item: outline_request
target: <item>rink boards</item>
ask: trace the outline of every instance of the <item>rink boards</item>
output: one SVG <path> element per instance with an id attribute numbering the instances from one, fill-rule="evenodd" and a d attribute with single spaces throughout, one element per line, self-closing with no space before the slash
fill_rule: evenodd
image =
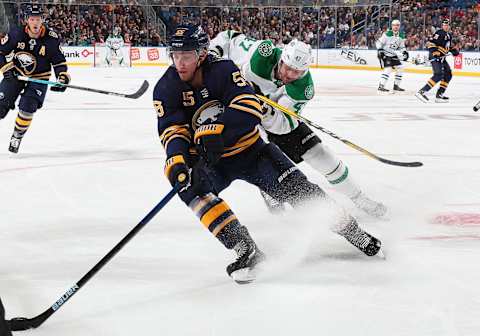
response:
<path id="1" fill-rule="evenodd" d="M 314 49 L 312 52 L 313 61 L 312 68 L 338 69 L 359 70 L 371 70 L 376 71 L 380 70 L 379 62 L 377 58 L 376 50 L 368 50 L 343 48 L 341 49 Z M 169 64 L 169 61 L 165 47 L 132 47 L 130 52 L 133 66 L 165 66 Z M 480 76 L 480 53 L 476 52 L 466 52 L 454 57 L 450 55 L 447 58 L 455 75 L 466 76 Z M 74 66 L 93 66 L 94 62 L 94 51 L 93 47 L 84 46 L 72 47 L 62 47 L 65 56 L 69 65 Z M 415 73 L 432 73 L 428 63 L 424 65 L 415 65 L 409 62 L 404 62 L 406 72 Z M 424 51 L 410 51 L 410 59 L 416 59 L 423 63 L 428 60 L 428 52 Z"/>

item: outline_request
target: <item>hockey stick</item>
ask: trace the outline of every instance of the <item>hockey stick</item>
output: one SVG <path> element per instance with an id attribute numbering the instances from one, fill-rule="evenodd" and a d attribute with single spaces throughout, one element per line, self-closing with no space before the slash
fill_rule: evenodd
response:
<path id="1" fill-rule="evenodd" d="M 397 166 L 406 167 L 419 167 L 424 164 L 420 162 L 401 162 L 388 160 L 378 156 L 355 144 L 346 139 L 343 138 L 317 124 L 302 116 L 291 111 L 266 97 L 261 95 L 256 95 L 259 99 L 275 108 L 280 111 L 286 114 L 298 119 L 315 128 L 321 131 L 342 142 L 348 146 L 361 152 L 369 157 L 386 164 Z"/>
<path id="2" fill-rule="evenodd" d="M 75 294 L 104 266 L 142 229 L 175 195 L 180 189 L 180 184 L 177 183 L 175 186 L 147 215 L 112 249 L 91 269 L 75 284 L 69 289 L 49 308 L 39 315 L 32 318 L 17 317 L 8 321 L 11 331 L 18 331 L 36 328 L 43 324 L 45 321 L 59 309 Z M 185 175 L 179 177 L 179 181 L 185 178 Z"/>
<path id="3" fill-rule="evenodd" d="M 448 52 L 448 53 L 442 56 L 436 57 L 430 60 L 428 59 L 422 58 L 424 59 L 415 58 L 411 58 L 406 61 L 414 65 L 429 66 L 430 66 L 432 61 L 440 61 L 444 60 L 447 56 L 452 55 L 451 52 Z"/>
<path id="4" fill-rule="evenodd" d="M 477 112 L 480 108 L 480 101 L 473 107 L 473 111 Z"/>
<path id="5" fill-rule="evenodd" d="M 36 79 L 24 76 L 18 76 L 17 78 L 20 80 L 30 82 L 49 85 L 54 86 L 61 86 L 69 88 L 97 93 L 115 96 L 121 97 L 125 98 L 136 99 L 142 96 L 147 90 L 149 86 L 148 80 L 147 82 L 145 79 L 141 86 L 135 93 L 131 94 L 126 94 L 109 91 L 91 88 L 62 83 Z"/>

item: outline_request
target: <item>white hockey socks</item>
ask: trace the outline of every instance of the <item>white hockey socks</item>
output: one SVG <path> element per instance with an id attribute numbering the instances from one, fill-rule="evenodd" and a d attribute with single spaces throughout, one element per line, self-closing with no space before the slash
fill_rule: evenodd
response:
<path id="1" fill-rule="evenodd" d="M 335 157 L 328 147 L 322 144 L 317 144 L 305 153 L 302 157 L 307 163 L 326 177 L 326 178 L 335 189 L 350 198 L 357 196 L 360 192 L 360 190 L 356 184 L 350 179 L 349 174 L 348 167 L 345 166 L 342 161 Z"/>
<path id="2" fill-rule="evenodd" d="M 383 72 L 381 76 L 380 82 L 379 84 L 383 86 L 386 84 L 389 78 L 391 71 L 392 73 L 392 68 L 390 67 L 386 67 Z"/>

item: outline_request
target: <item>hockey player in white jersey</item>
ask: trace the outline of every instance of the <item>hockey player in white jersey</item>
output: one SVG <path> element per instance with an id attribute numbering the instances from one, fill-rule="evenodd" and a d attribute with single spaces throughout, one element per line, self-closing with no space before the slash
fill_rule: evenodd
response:
<path id="1" fill-rule="evenodd" d="M 124 45 L 124 41 L 122 36 L 120 34 L 120 27 L 114 27 L 113 31 L 113 35 L 109 36 L 106 41 L 107 52 L 105 58 L 105 62 L 108 67 L 112 66 L 114 61 L 118 62 L 119 65 L 122 66 L 126 65 L 123 54 L 122 49 Z"/>
<path id="2" fill-rule="evenodd" d="M 403 75 L 403 66 L 402 61 L 406 61 L 409 56 L 405 46 L 405 37 L 404 33 L 400 32 L 400 20 L 393 20 L 391 26 L 392 29 L 385 31 L 376 43 L 378 59 L 383 70 L 378 89 L 379 92 L 390 92 L 385 86 L 389 78 L 392 71 L 396 72 L 394 81 L 393 92 L 401 92 L 405 91 L 400 85 Z"/>
<path id="3" fill-rule="evenodd" d="M 219 34 L 218 38 L 213 39 L 210 49 L 222 57 L 229 56 L 232 60 L 241 61 L 239 66 L 244 76 L 255 88 L 257 92 L 267 96 L 274 101 L 299 114 L 308 101 L 314 97 L 314 85 L 309 69 L 311 61 L 311 46 L 297 40 L 291 41 L 284 49 L 276 48 L 270 40 L 256 41 L 236 32 L 227 31 Z M 377 217 L 384 217 L 388 209 L 383 204 L 374 201 L 367 197 L 351 179 L 347 166 L 339 159 L 334 154 L 306 124 L 265 104 L 266 113 L 262 123 L 270 141 L 274 143 L 295 163 L 306 162 L 323 175 L 335 189 L 349 197 L 357 207 L 372 216 Z M 266 202 L 274 207 L 276 203 L 265 195 Z"/>
<path id="4" fill-rule="evenodd" d="M 217 35 L 210 43 L 210 51 L 222 58 L 230 59 L 239 67 L 249 61 L 249 56 L 253 53 L 262 41 L 247 36 L 237 31 L 231 30 L 219 32 Z"/>

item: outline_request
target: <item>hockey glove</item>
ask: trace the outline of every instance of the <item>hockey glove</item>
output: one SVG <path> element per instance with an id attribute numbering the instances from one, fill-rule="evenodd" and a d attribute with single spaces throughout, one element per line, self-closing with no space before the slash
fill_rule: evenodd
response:
<path id="1" fill-rule="evenodd" d="M 17 80 L 18 75 L 19 75 L 15 68 L 12 68 L 2 74 L 5 80 L 10 81 Z"/>
<path id="2" fill-rule="evenodd" d="M 215 47 L 209 50 L 209 52 L 220 58 L 222 58 L 224 54 L 223 48 L 219 46 L 215 46 Z"/>
<path id="3" fill-rule="evenodd" d="M 454 48 L 453 47 L 450 51 L 453 56 L 458 56 L 460 53 L 458 49 Z"/>
<path id="4" fill-rule="evenodd" d="M 172 156 L 166 160 L 165 169 L 164 171 L 166 176 L 170 182 L 172 186 L 175 186 L 178 182 L 182 188 L 187 187 L 190 183 L 190 171 L 188 167 L 185 162 L 183 155 L 179 154 L 175 154 L 177 155 Z"/>
<path id="5" fill-rule="evenodd" d="M 403 61 L 407 61 L 409 57 L 409 53 L 405 50 L 403 52 L 402 50 L 402 55 L 401 60 Z"/>
<path id="6" fill-rule="evenodd" d="M 61 72 L 57 77 L 57 81 L 63 84 L 69 84 L 70 82 L 70 78 L 69 74 L 65 72 Z M 65 86 L 53 86 L 49 89 L 52 91 L 57 92 L 63 92 L 68 88 Z"/>
<path id="7" fill-rule="evenodd" d="M 385 50 L 383 49 L 378 49 L 377 52 L 377 56 L 380 60 L 384 60 L 383 59 L 385 55 Z"/>
<path id="8" fill-rule="evenodd" d="M 219 161 L 223 153 L 224 147 L 222 132 L 225 126 L 221 124 L 206 124 L 208 125 L 203 125 L 198 128 L 197 129 L 194 136 L 194 141 L 196 145 L 197 150 L 199 154 L 204 160 L 208 167 L 212 167 Z"/>

